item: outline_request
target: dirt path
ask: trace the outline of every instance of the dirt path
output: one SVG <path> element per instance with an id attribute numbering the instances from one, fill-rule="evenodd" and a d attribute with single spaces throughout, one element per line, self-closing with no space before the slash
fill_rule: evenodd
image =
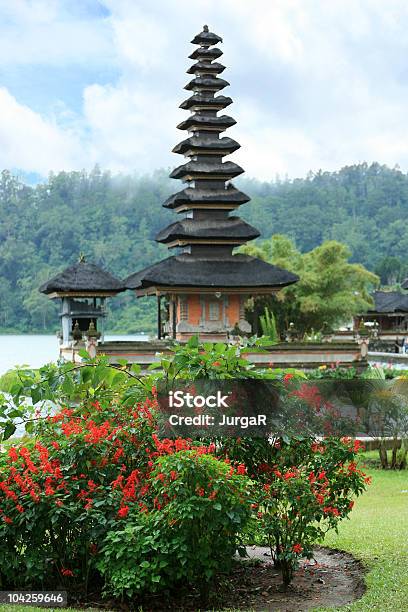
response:
<path id="1" fill-rule="evenodd" d="M 220 611 L 230 609 L 245 612 L 293 612 L 308 611 L 318 607 L 340 607 L 351 603 L 361 597 L 365 590 L 363 565 L 351 555 L 343 552 L 321 547 L 315 547 L 315 559 L 310 561 L 304 560 L 295 575 L 293 582 L 286 592 L 282 592 L 281 575 L 274 567 L 267 547 L 247 547 L 249 559 L 238 560 L 230 576 L 220 576 L 213 586 L 209 609 Z M 206 610 L 199 602 L 198 594 L 193 588 L 184 593 L 180 592 L 172 596 L 153 595 L 138 603 L 143 605 L 143 612 L 160 612 L 169 611 L 196 612 Z M 122 606 L 122 610 L 130 609 Z"/>
<path id="2" fill-rule="evenodd" d="M 292 584 L 286 593 L 281 591 L 281 578 L 279 572 L 274 568 L 267 548 L 259 547 L 248 547 L 249 558 L 261 560 L 263 564 L 250 568 L 245 566 L 245 560 L 242 568 L 236 569 L 239 575 L 242 571 L 241 580 L 241 585 L 237 587 L 237 600 L 229 605 L 244 609 L 243 605 L 258 611 L 291 612 L 305 611 L 322 606 L 333 606 L 337 607 L 349 604 L 362 596 L 365 590 L 364 581 L 364 569 L 361 563 L 346 553 L 320 547 L 315 547 L 315 560 L 308 561 L 304 560 L 296 573 Z M 239 601 L 242 594 L 244 601 Z"/>

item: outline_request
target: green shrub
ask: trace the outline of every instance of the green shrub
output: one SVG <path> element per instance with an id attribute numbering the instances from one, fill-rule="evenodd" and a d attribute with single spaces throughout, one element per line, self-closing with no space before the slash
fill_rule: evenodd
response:
<path id="1" fill-rule="evenodd" d="M 202 596 L 207 597 L 210 582 L 219 571 L 228 571 L 239 543 L 238 536 L 250 517 L 249 481 L 244 476 L 245 467 L 241 465 L 235 468 L 207 454 L 193 450 L 179 452 L 158 458 L 156 469 L 151 476 L 151 493 L 153 507 L 145 513 L 130 513 L 124 530 L 113 530 L 108 533 L 98 566 L 105 579 L 107 590 L 117 597 L 133 597 L 145 592 L 153 592 L 159 589 L 191 585 L 197 585 Z"/>

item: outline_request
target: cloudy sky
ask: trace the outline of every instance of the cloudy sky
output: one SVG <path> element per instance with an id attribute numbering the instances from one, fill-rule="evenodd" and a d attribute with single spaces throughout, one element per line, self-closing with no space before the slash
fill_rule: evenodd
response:
<path id="1" fill-rule="evenodd" d="M 248 175 L 270 180 L 278 173 L 292 177 L 304 176 L 309 170 L 333 170 L 350 163 L 374 160 L 408 170 L 408 2 L 401 0 L 0 0 L 0 167 L 45 176 L 52 170 L 90 168 L 97 163 L 116 172 L 150 172 L 157 168 L 174 166 L 182 161 L 169 151 L 184 135 L 174 127 L 186 114 L 177 107 L 189 94 L 182 89 L 189 78 L 184 72 L 192 62 L 186 58 L 193 48 L 189 41 L 206 24 L 224 38 L 222 61 L 228 67 L 223 75 L 232 85 L 225 91 L 235 102 L 228 110 L 239 122 L 229 133 L 241 143 L 242 149 L 233 158 L 244 166 Z"/>

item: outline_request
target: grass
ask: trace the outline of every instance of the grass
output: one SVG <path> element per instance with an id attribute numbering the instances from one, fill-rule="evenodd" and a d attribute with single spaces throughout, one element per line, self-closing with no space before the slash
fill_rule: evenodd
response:
<path id="1" fill-rule="evenodd" d="M 367 491 L 357 501 L 350 519 L 340 524 L 338 534 L 328 534 L 325 545 L 350 552 L 365 563 L 368 569 L 366 577 L 367 590 L 362 599 L 352 605 L 340 608 L 345 611 L 390 611 L 397 612 L 408 610 L 408 471 L 400 471 L 396 472 L 376 470 L 368 470 L 373 480 Z M 318 608 L 322 612 L 328 608 Z"/>

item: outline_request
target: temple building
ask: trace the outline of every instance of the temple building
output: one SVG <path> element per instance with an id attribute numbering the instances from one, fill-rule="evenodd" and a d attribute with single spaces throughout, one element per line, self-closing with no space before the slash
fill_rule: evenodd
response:
<path id="1" fill-rule="evenodd" d="M 361 323 L 368 325 L 375 324 L 378 334 L 382 335 L 389 333 L 403 334 L 408 332 L 408 278 L 401 285 L 402 291 L 375 291 L 372 295 L 374 302 L 374 307 L 367 312 L 355 318 L 354 326 L 357 330 Z"/>
<path id="2" fill-rule="evenodd" d="M 125 290 L 124 284 L 108 272 L 94 264 L 86 262 L 82 255 L 78 262 L 55 276 L 42 285 L 39 290 L 50 298 L 59 300 L 61 305 L 60 317 L 61 321 L 61 333 L 60 338 L 62 346 L 68 346 L 73 342 L 79 342 L 89 336 L 96 336 L 102 343 L 104 339 L 104 320 L 106 316 L 105 299 Z"/>
<path id="3" fill-rule="evenodd" d="M 218 114 L 233 102 L 230 97 L 218 93 L 230 84 L 219 76 L 226 69 L 218 60 L 223 52 L 216 46 L 223 40 L 205 27 L 191 42 L 198 47 L 189 56 L 194 62 L 187 72 L 194 77 L 184 88 L 192 94 L 179 107 L 190 112 L 190 116 L 178 125 L 179 129 L 186 132 L 187 137 L 174 147 L 173 152 L 184 156 L 188 161 L 174 169 L 169 177 L 182 180 L 186 187 L 167 199 L 163 206 L 179 214 L 179 219 L 161 231 L 156 237 L 156 241 L 176 250 L 176 254 L 129 276 L 125 281 L 126 288 L 135 290 L 138 297 L 149 295 L 157 297 L 158 337 L 168 336 L 183 341 L 195 334 L 203 340 L 225 340 L 230 334 L 251 333 L 251 327 L 245 319 L 245 305 L 249 297 L 274 293 L 299 279 L 296 275 L 256 258 L 242 254 L 233 254 L 234 248 L 260 236 L 258 230 L 241 219 L 235 213 L 239 207 L 249 201 L 249 197 L 232 185 L 231 180 L 244 172 L 236 163 L 223 159 L 241 147 L 236 141 L 222 134 L 237 122 L 227 114 Z"/>

